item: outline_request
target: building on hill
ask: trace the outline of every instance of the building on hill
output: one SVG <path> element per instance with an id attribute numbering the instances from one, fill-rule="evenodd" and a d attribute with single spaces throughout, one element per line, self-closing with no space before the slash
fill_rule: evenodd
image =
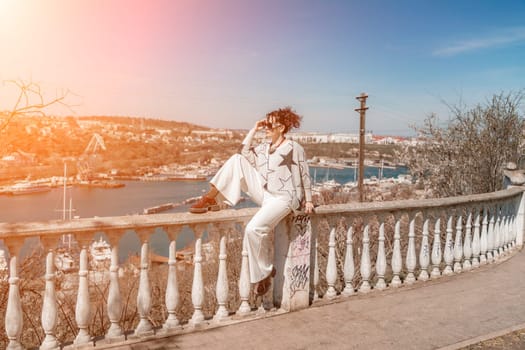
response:
<path id="1" fill-rule="evenodd" d="M 328 133 L 306 132 L 293 132 L 288 134 L 289 138 L 300 143 L 359 143 L 359 134 L 341 133 Z M 373 135 L 370 133 L 365 133 L 365 143 L 371 143 L 373 139 Z"/>

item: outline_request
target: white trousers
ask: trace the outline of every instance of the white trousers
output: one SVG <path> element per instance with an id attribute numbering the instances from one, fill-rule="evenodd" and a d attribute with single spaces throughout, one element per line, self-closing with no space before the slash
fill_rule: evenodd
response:
<path id="1" fill-rule="evenodd" d="M 241 191 L 246 193 L 253 201 L 261 207 L 246 226 L 243 242 L 243 248 L 248 252 L 248 257 L 251 283 L 256 283 L 267 277 L 271 273 L 273 266 L 273 259 L 271 255 L 271 246 L 269 236 L 276 225 L 291 212 L 291 199 L 286 197 L 273 195 L 264 189 L 264 179 L 243 155 L 235 154 L 222 166 L 210 182 L 216 187 L 219 192 L 217 199 L 233 206 L 239 202 Z"/>

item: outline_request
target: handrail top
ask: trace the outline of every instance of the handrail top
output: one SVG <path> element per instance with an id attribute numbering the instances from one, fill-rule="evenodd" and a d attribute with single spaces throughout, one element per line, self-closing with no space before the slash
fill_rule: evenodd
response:
<path id="1" fill-rule="evenodd" d="M 144 229 L 162 227 L 207 225 L 211 222 L 216 223 L 229 223 L 244 222 L 250 219 L 256 212 L 258 208 L 244 208 L 242 209 L 231 209 L 208 213 L 204 215 L 185 213 L 177 213 L 104 217 L 83 218 L 70 221 L 55 220 L 49 221 L 13 223 L 0 223 L 0 239 L 29 237 L 43 235 L 58 236 L 71 233 L 120 231 L 124 231 L 139 228 Z M 317 207 L 314 215 L 328 215 L 344 213 L 348 215 L 357 214 L 389 213 L 401 211 L 420 211 L 469 204 L 473 204 L 477 202 L 493 200 L 500 200 L 515 196 L 525 191 L 525 187 L 512 187 L 505 190 L 490 193 L 434 199 L 402 200 L 379 202 L 353 203 L 325 205 Z"/>
<path id="2" fill-rule="evenodd" d="M 477 202 L 502 200 L 511 197 L 515 196 L 525 191 L 525 187 L 511 187 L 507 189 L 489 193 L 440 198 L 408 200 L 401 200 L 378 202 L 337 204 L 321 206 L 315 209 L 317 214 L 335 214 L 343 211 L 358 214 L 368 214 L 376 212 L 394 212 L 402 210 L 405 211 L 419 211 L 436 209 L 442 207 L 452 207 L 462 205 L 473 204 Z"/>

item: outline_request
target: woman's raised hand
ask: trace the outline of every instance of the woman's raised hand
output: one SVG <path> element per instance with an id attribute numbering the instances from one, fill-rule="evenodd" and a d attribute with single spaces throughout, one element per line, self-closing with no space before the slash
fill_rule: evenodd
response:
<path id="1" fill-rule="evenodd" d="M 267 123 L 266 118 L 265 118 L 263 119 L 262 119 L 256 122 L 255 127 L 256 130 L 260 130 L 265 128 Z"/>

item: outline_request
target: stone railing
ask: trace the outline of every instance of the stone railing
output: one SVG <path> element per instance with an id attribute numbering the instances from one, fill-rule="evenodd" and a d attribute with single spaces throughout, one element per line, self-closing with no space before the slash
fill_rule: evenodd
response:
<path id="1" fill-rule="evenodd" d="M 432 200 L 416 200 L 336 205 L 318 207 L 310 220 L 304 215 L 289 216 L 276 229 L 274 241 L 275 264 L 278 273 L 274 280 L 273 294 L 257 307 L 258 300 L 253 297 L 249 280 L 247 252 L 243 251 L 239 260 L 239 278 L 234 282 L 239 290 L 232 292 L 228 275 L 227 257 L 234 232 L 241 233 L 256 209 L 226 210 L 203 215 L 179 214 L 161 214 L 145 216 L 105 217 L 58 222 L 0 224 L 0 236 L 9 257 L 7 305 L 5 311 L 5 329 L 10 349 L 24 348 L 21 334 L 24 330 L 22 304 L 19 288 L 18 259 L 25 244 L 41 245 L 46 253 L 45 264 L 45 286 L 41 293 L 42 310 L 40 324 L 44 335 L 40 349 L 57 349 L 69 342 L 59 343 L 56 332 L 59 311 L 57 305 L 63 293 L 55 289 L 55 247 L 64 235 L 73 235 L 80 246 L 78 277 L 74 320 L 78 331 L 71 347 L 103 347 L 107 343 L 136 341 L 161 334 L 169 334 L 226 323 L 230 320 L 258 317 L 275 304 L 280 312 L 307 307 L 320 298 L 331 299 L 395 287 L 454 274 L 496 261 L 523 244 L 524 213 L 525 201 L 522 188 L 512 188 L 494 193 Z M 88 247 L 96 233 L 104 233 L 111 246 L 111 262 L 109 268 L 109 286 L 105 293 L 107 325 L 104 336 L 95 339 L 89 331 L 89 325 L 93 314 L 88 261 Z M 137 304 L 138 321 L 132 330 L 122 328 L 121 321 L 123 303 L 120 288 L 118 244 L 126 231 L 135 231 L 141 242 Z M 151 322 L 153 300 L 150 270 L 149 240 L 153 232 L 160 228 L 170 240 L 165 292 L 165 319 L 161 328 Z M 177 278 L 176 243 L 181 230 L 193 230 L 195 241 L 192 264 L 191 299 L 192 317 L 183 325 L 176 312 L 180 307 L 180 282 Z M 203 257 L 202 241 L 205 234 L 220 247 L 216 253 L 217 274 L 211 285 L 206 287 L 202 267 L 207 263 Z M 214 289 L 215 309 L 204 314 L 205 290 Z M 239 298 L 234 310 L 228 299 L 232 293 Z"/>

